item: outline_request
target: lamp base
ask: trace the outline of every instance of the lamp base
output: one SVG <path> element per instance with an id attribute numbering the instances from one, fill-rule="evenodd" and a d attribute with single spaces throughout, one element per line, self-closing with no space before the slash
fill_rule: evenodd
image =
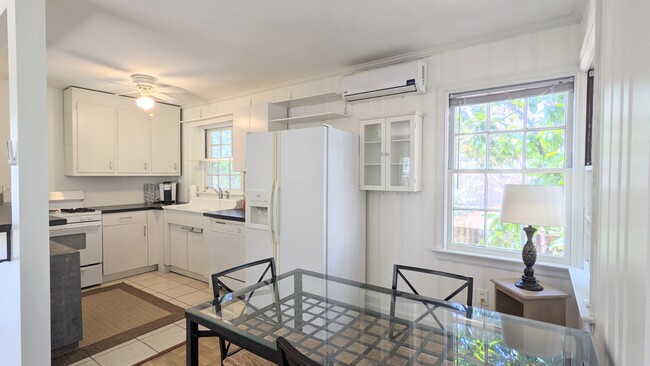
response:
<path id="1" fill-rule="evenodd" d="M 543 288 L 536 279 L 534 275 L 534 271 L 533 267 L 536 261 L 536 248 L 532 240 L 536 229 L 529 225 L 523 228 L 527 237 L 527 241 L 522 250 L 522 258 L 526 267 L 520 281 L 518 281 L 515 285 L 519 288 L 530 291 L 542 291 Z"/>
<path id="2" fill-rule="evenodd" d="M 543 289 L 542 285 L 534 278 L 536 277 L 528 278 L 526 276 L 522 276 L 520 281 L 516 282 L 515 286 L 522 289 L 530 291 L 542 291 Z"/>

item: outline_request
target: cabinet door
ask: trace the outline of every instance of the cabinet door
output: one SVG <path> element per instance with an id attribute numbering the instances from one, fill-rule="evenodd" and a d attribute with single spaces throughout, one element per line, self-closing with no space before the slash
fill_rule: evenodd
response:
<path id="1" fill-rule="evenodd" d="M 147 266 L 148 261 L 147 234 L 147 226 L 143 223 L 131 223 L 133 224 L 116 225 L 103 228 L 103 274 L 108 275 L 139 268 Z"/>
<path id="2" fill-rule="evenodd" d="M 154 265 L 162 263 L 162 256 L 164 236 L 163 231 L 164 228 L 163 223 L 163 210 L 149 210 L 147 213 L 148 239 L 148 265 Z"/>
<path id="3" fill-rule="evenodd" d="M 387 171 L 386 182 L 386 190 L 409 190 L 412 183 L 412 168 L 411 170 L 413 154 L 412 147 L 413 147 L 412 140 L 412 127 L 413 117 L 403 117 L 387 118 L 385 126 L 386 130 L 386 167 Z"/>
<path id="4" fill-rule="evenodd" d="M 419 146 L 419 140 L 420 136 L 416 133 L 417 121 L 422 119 L 416 118 L 416 115 L 388 118 L 385 125 L 386 131 L 386 190 L 397 191 L 415 191 L 419 190 L 419 178 L 416 174 L 419 170 L 419 154 L 416 153 Z"/>
<path id="5" fill-rule="evenodd" d="M 245 171 L 246 143 L 246 135 L 248 134 L 250 126 L 249 123 L 249 115 L 250 107 L 246 106 L 235 110 L 233 114 L 233 163 L 232 167 L 234 171 L 241 172 Z"/>
<path id="6" fill-rule="evenodd" d="M 135 173 L 147 173 L 150 169 L 149 163 L 150 159 L 149 152 L 150 141 L 149 134 L 149 124 L 148 115 L 143 111 L 121 109 L 117 109 L 117 169 L 118 173 L 134 174 Z"/>
<path id="7" fill-rule="evenodd" d="M 207 248 L 203 235 L 203 229 L 199 228 L 190 228 L 187 232 L 187 269 L 190 271 L 207 277 L 208 261 L 209 254 Z"/>
<path id="8" fill-rule="evenodd" d="M 78 102 L 76 106 L 77 112 L 77 124 L 76 128 L 77 134 L 75 143 L 77 147 L 76 155 L 77 159 L 76 171 L 80 173 L 113 173 L 115 169 L 115 123 L 114 108 L 110 107 L 87 103 Z"/>
<path id="9" fill-rule="evenodd" d="M 361 126 L 361 139 L 362 143 L 361 150 L 361 189 L 370 190 L 383 190 L 385 186 L 385 160 L 384 119 L 362 121 Z"/>
<path id="10" fill-rule="evenodd" d="M 188 257 L 187 234 L 187 227 L 174 224 L 170 224 L 170 257 L 171 265 L 183 269 L 188 269 Z"/>
<path id="11" fill-rule="evenodd" d="M 151 122 L 151 174 L 161 174 L 173 176 L 180 175 L 180 121 L 176 117 L 165 115 L 157 115 Z"/>

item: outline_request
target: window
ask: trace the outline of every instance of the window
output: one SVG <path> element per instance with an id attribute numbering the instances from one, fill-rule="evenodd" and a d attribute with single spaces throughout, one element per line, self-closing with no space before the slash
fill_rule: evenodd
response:
<path id="1" fill-rule="evenodd" d="M 219 187 L 224 190 L 232 192 L 240 192 L 242 189 L 242 178 L 241 173 L 232 171 L 232 126 L 215 128 L 205 130 L 206 144 L 206 150 L 205 155 L 208 160 L 206 176 L 206 185 L 210 187 Z"/>
<path id="2" fill-rule="evenodd" d="M 524 242 L 524 234 L 521 225 L 502 222 L 499 214 L 504 184 L 565 185 L 565 192 L 569 192 L 571 153 L 571 128 L 573 117 L 573 79 L 569 78 L 515 86 L 450 95 L 450 141 L 448 185 L 448 247 L 457 250 L 480 252 L 486 254 L 519 256 Z M 568 262 L 566 237 L 563 228 L 549 227 L 538 227 L 534 240 L 541 261 Z M 567 208 L 571 204 L 567 198 Z"/>

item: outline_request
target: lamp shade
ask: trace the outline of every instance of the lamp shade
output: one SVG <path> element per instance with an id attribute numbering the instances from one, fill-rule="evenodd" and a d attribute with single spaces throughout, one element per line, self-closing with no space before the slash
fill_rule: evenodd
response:
<path id="1" fill-rule="evenodd" d="M 565 210 L 564 191 L 563 187 L 555 186 L 521 185 L 505 185 L 501 210 L 501 221 L 527 225 L 565 227 Z"/>

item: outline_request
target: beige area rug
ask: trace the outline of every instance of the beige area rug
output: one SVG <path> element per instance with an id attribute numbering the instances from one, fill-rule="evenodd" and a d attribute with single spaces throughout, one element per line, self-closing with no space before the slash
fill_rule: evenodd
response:
<path id="1" fill-rule="evenodd" d="M 83 338 L 79 343 L 78 347 L 52 359 L 52 365 L 68 365 L 147 333 L 184 318 L 184 309 L 134 287 L 123 283 L 82 292 L 82 301 Z"/>
<path id="2" fill-rule="evenodd" d="M 184 342 L 182 344 L 171 348 L 137 364 L 143 366 L 186 366 L 186 346 Z M 199 366 L 218 365 L 220 360 L 220 354 L 218 341 L 218 337 L 204 337 L 199 339 Z M 224 364 L 227 366 L 276 366 L 276 364 L 270 362 L 247 351 L 243 350 L 227 358 Z"/>

